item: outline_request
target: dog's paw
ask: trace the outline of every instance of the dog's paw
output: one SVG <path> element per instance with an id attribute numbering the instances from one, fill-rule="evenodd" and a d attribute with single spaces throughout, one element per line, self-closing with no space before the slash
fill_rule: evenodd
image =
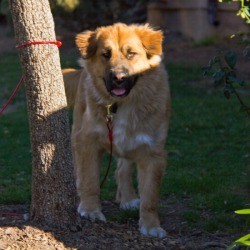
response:
<path id="1" fill-rule="evenodd" d="M 124 203 L 119 206 L 124 210 L 138 210 L 140 206 L 140 199 L 136 198 L 138 199 L 134 199 L 130 201 Z"/>
<path id="2" fill-rule="evenodd" d="M 84 210 L 79 207 L 78 206 L 78 210 L 77 210 L 81 217 L 83 217 L 91 220 L 92 221 L 99 220 L 105 222 L 106 222 L 106 219 L 102 212 L 100 210 L 96 210 L 89 212 L 88 212 Z"/>
<path id="3" fill-rule="evenodd" d="M 167 235 L 166 231 L 160 227 L 155 227 L 148 229 L 144 228 L 146 227 L 141 227 L 140 229 L 140 233 L 144 235 L 156 237 L 161 238 L 165 238 Z"/>

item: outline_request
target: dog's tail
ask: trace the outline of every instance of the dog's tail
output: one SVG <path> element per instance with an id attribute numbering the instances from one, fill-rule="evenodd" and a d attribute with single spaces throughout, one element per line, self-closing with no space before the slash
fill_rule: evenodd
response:
<path id="1" fill-rule="evenodd" d="M 66 95 L 67 99 L 67 103 L 68 107 L 73 107 L 74 105 L 77 91 L 78 85 L 80 78 L 81 74 L 81 70 L 71 69 L 73 68 L 67 68 L 69 69 L 64 69 L 62 70 L 64 82 Z"/>

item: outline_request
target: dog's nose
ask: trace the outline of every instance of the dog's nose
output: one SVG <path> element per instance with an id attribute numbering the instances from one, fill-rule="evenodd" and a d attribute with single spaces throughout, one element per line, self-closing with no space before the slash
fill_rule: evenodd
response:
<path id="1" fill-rule="evenodd" d="M 118 71 L 120 72 L 112 72 L 111 75 L 113 81 L 119 84 L 120 83 L 122 83 L 126 77 L 126 73 L 122 71 Z"/>

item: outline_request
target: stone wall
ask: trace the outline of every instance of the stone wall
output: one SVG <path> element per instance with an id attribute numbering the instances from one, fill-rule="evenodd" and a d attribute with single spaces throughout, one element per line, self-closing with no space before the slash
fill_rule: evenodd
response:
<path id="1" fill-rule="evenodd" d="M 239 8 L 239 2 L 227 3 L 218 3 L 218 8 L 216 14 L 216 20 L 211 20 L 208 9 L 212 6 L 208 4 L 209 0 L 161 0 L 159 1 L 149 2 L 147 15 L 148 19 L 148 22 L 154 26 L 158 26 L 170 32 L 179 32 L 185 36 L 196 40 L 200 40 L 212 36 L 220 36 L 231 35 L 240 31 L 249 31 L 249 25 L 247 26 L 244 20 L 237 16 L 236 14 Z"/>

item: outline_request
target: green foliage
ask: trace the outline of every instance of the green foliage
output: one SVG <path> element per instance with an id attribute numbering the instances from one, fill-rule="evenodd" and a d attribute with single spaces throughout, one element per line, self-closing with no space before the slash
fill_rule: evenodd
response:
<path id="1" fill-rule="evenodd" d="M 194 41 L 194 47 L 205 46 L 211 46 L 215 44 L 216 44 L 216 43 L 219 39 L 219 37 L 215 36 L 209 36 L 205 38 L 197 41 Z"/>
<path id="2" fill-rule="evenodd" d="M 250 246 L 250 234 L 248 234 L 238 239 L 230 246 L 229 246 L 228 250 L 232 250 L 238 247 L 239 246 L 248 246 L 246 247 Z M 245 215 L 250 215 L 250 209 L 241 209 L 243 210 L 239 210 L 235 211 L 236 214 Z"/>
<path id="3" fill-rule="evenodd" d="M 237 92 L 237 87 L 242 86 L 244 85 L 244 81 L 241 79 L 237 78 L 237 73 L 235 69 L 235 66 L 237 62 L 237 56 L 236 52 L 232 51 L 226 51 L 218 50 L 217 55 L 212 58 L 209 62 L 208 66 L 203 68 L 204 72 L 204 76 L 208 75 L 212 77 L 214 81 L 215 86 L 218 86 L 223 85 L 224 89 L 224 94 L 227 99 L 229 99 L 233 93 L 234 94 L 235 94 L 241 106 L 241 109 L 250 115 L 250 109 L 243 101 Z"/>
<path id="4" fill-rule="evenodd" d="M 71 12 L 76 9 L 80 2 L 80 0 L 50 0 L 51 7 L 52 9 L 58 7 L 59 7 L 61 8 L 67 12 Z"/>
<path id="5" fill-rule="evenodd" d="M 250 234 L 246 235 L 235 241 L 237 245 L 238 244 L 239 245 L 250 246 Z"/>
<path id="6" fill-rule="evenodd" d="M 225 60 L 230 68 L 232 69 L 230 70 L 233 70 L 235 66 L 237 60 L 237 56 L 235 52 L 233 51 L 228 51 L 224 56 Z"/>
<path id="7" fill-rule="evenodd" d="M 244 209 L 240 210 L 236 210 L 235 213 L 241 215 L 246 215 L 246 214 L 250 215 L 250 209 Z"/>
<path id="8" fill-rule="evenodd" d="M 248 2 L 248 5 L 245 5 L 246 0 L 245 2 L 245 0 L 241 0 L 241 7 L 237 14 L 237 15 L 243 17 L 241 18 L 246 19 L 246 21 L 249 25 L 250 23 L 250 6 Z"/>
<path id="9" fill-rule="evenodd" d="M 211 59 L 208 66 L 204 68 L 204 75 L 211 74 L 215 84 L 216 85 L 224 84 L 224 95 L 229 99 L 232 93 L 236 94 L 239 101 L 243 110 L 250 116 L 250 108 L 246 106 L 236 91 L 234 84 L 236 84 L 240 86 L 244 86 L 244 81 L 237 78 L 235 68 L 237 61 L 237 54 L 233 51 L 229 51 L 225 52 L 219 51 L 215 57 Z M 239 16 L 246 20 L 246 23 L 250 24 L 250 5 L 249 1 L 241 0 L 233 0 L 236 1 L 241 2 L 241 7 L 237 14 Z M 229 250 L 235 249 L 239 246 L 250 246 L 250 234 L 247 234 L 234 242 L 228 249 Z M 250 214 L 250 209 L 239 210 L 235 211 L 235 213 L 240 214 Z M 249 45 L 249 39 L 245 38 L 249 36 L 249 33 L 245 34 L 244 33 L 240 35 L 244 37 L 243 43 Z M 249 55 L 249 46 L 247 46 L 243 52 L 244 57 L 247 58 Z M 232 0 L 218 0 L 221 2 L 232 2 Z M 224 63 L 223 60 L 223 55 L 224 57 Z"/>
<path id="10" fill-rule="evenodd" d="M 219 2 L 232 2 L 232 1 L 236 2 L 240 2 L 241 4 L 241 6 L 237 14 L 237 15 L 246 20 L 246 23 L 250 24 L 250 5 L 249 0 L 219 0 Z"/>

